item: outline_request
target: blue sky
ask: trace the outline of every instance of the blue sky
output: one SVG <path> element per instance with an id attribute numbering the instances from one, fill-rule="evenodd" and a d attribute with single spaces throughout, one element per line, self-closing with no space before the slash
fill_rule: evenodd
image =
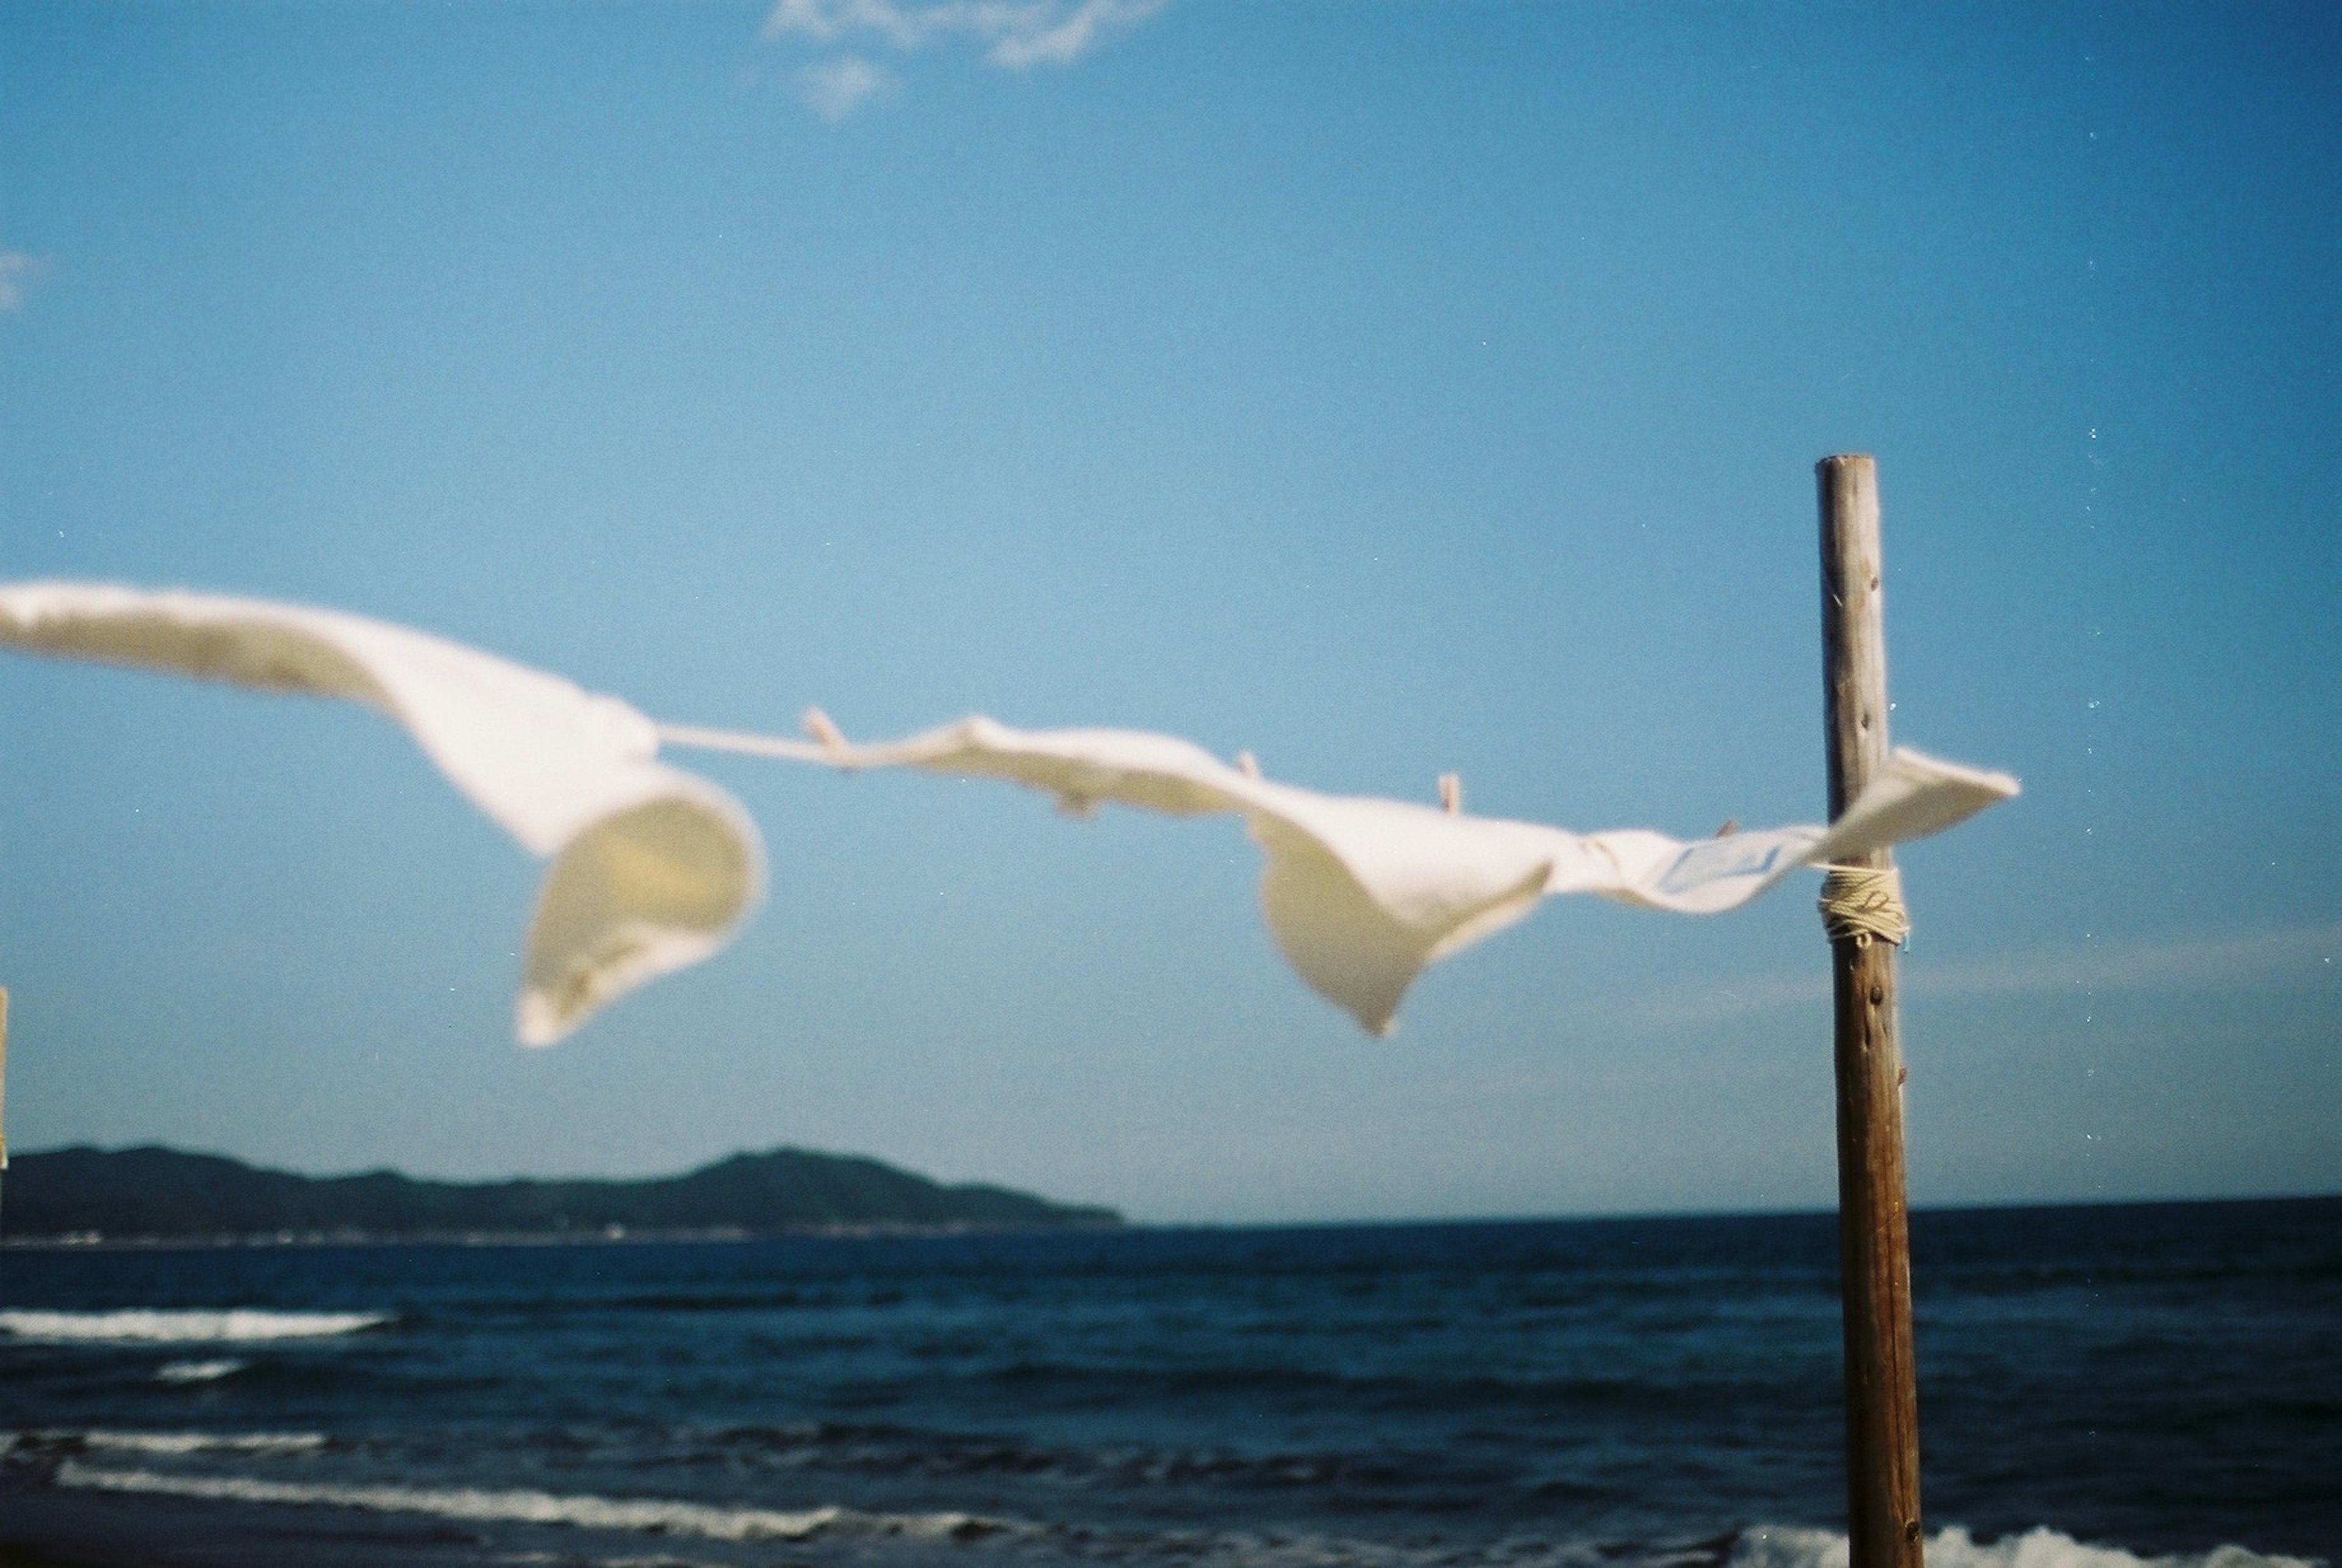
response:
<path id="1" fill-rule="evenodd" d="M 1897 738 L 2024 777 L 2022 801 L 1903 855 L 1918 934 L 1905 967 L 1914 1198 L 1938 1203 L 2342 1190 L 2342 787 L 2341 15 L 2331 7 L 1636 5 L 822 2 L 762 5 L 13 5 L 0 19 L 0 574 L 191 585 L 321 603 L 413 624 L 560 672 L 672 721 L 786 730 L 815 702 L 860 736 L 957 716 L 1165 729 L 1316 788 L 1423 797 L 1452 768 L 1476 810 L 1586 828 L 1815 821 L 1823 795 L 1811 464 L 1837 450 L 1881 459 Z M 746 801 L 768 838 L 770 901 L 741 942 L 543 1054 L 510 1044 L 509 1003 L 537 869 L 374 714 L 15 657 L 0 664 L 0 979 L 13 990 L 11 1144 L 164 1141 L 307 1170 L 650 1174 L 780 1142 L 851 1151 L 1186 1221 L 1826 1206 L 1833 1198 L 1825 949 L 1803 889 L 1709 922 L 1569 902 L 1428 974 L 1390 1042 L 1366 1041 L 1282 968 L 1256 919 L 1254 852 L 1233 822 L 1065 821 L 1005 788 L 686 758 Z"/>

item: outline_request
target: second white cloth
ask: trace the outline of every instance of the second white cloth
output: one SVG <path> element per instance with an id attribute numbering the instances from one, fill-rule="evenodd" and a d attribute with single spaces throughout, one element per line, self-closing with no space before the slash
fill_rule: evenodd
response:
<path id="1" fill-rule="evenodd" d="M 1303 979 L 1376 1035 L 1387 1033 L 1403 995 L 1424 967 L 1522 919 L 1546 896 L 1585 893 L 1676 913 L 1716 914 L 1744 904 L 1798 868 L 1937 833 L 2018 792 L 2016 780 L 1901 750 L 1833 827 L 1789 826 L 1689 842 L 1632 828 L 1582 835 L 1544 824 L 1475 817 L 1391 799 L 1329 795 L 1258 777 L 1174 736 L 1117 730 L 1017 731 L 978 715 L 894 744 L 853 745 L 816 714 L 810 727 L 834 737 L 820 754 L 847 769 L 906 766 L 944 774 L 1000 777 L 1050 792 L 1066 813 L 1086 815 L 1105 801 L 1178 815 L 1239 813 L 1266 854 L 1259 895 L 1277 947 Z"/>

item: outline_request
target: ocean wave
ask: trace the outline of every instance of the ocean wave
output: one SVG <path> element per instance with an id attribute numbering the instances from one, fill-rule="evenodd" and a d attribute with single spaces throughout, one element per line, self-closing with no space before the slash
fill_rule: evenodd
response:
<path id="1" fill-rule="evenodd" d="M 22 1341 L 48 1343 L 184 1343 L 273 1341 L 340 1336 L 381 1326 L 395 1321 L 390 1313 L 304 1313 L 248 1309 L 126 1309 L 98 1312 L 0 1310 L 0 1333 Z"/>
<path id="2" fill-rule="evenodd" d="M 155 1380 L 165 1383 L 184 1385 L 218 1381 L 247 1368 L 250 1363 L 235 1357 L 196 1361 L 175 1361 L 165 1363 L 155 1372 Z"/>
<path id="3" fill-rule="evenodd" d="M 2320 1560 L 2257 1553 L 2240 1545 L 2225 1544 L 2205 1553 L 2142 1557 L 2119 1548 L 2092 1545 L 2045 1526 L 1987 1543 L 1977 1542 L 1967 1529 L 1955 1526 L 1930 1537 L 1924 1547 L 1927 1568 L 2321 1568 Z M 1789 1527 L 1761 1527 L 1742 1533 L 1725 1568 L 1847 1568 L 1850 1558 L 1847 1536 L 1831 1532 Z"/>
<path id="4" fill-rule="evenodd" d="M 17 1449 L 128 1453 L 173 1456 L 205 1453 L 276 1454 L 314 1452 L 327 1446 L 327 1436 L 314 1433 L 270 1433 L 141 1432 L 99 1429 L 84 1430 L 47 1429 L 0 1434 L 0 1453 Z"/>
<path id="5" fill-rule="evenodd" d="M 261 1503 L 341 1507 L 380 1513 L 413 1513 L 465 1523 L 545 1524 L 695 1536 L 714 1540 L 802 1542 L 831 1533 L 965 1541 L 1018 1529 L 1013 1523 L 965 1513 L 868 1513 L 833 1505 L 794 1511 L 710 1504 L 680 1500 L 551 1493 L 538 1491 L 289 1483 L 242 1477 L 180 1475 L 150 1471 L 96 1469 L 68 1460 L 57 1467 L 56 1483 L 84 1489 Z"/>
<path id="6" fill-rule="evenodd" d="M 1096 1529 L 952 1513 L 873 1513 L 830 1505 L 788 1511 L 663 1498 L 623 1498 L 535 1491 L 294 1482 L 91 1466 L 67 1458 L 54 1473 L 56 1485 L 87 1490 L 261 1504 L 342 1507 L 375 1513 L 413 1514 L 467 1524 L 545 1525 L 738 1543 L 888 1539 L 955 1550 L 986 1542 L 1016 1541 L 1038 1562 L 1167 1560 L 1186 1568 L 1722 1568 L 1727 1539 L 1686 1546 L 1622 1548 L 1588 1542 L 1508 1541 L 1487 1546 L 1381 1542 L 1306 1532 Z M 600 1568 L 636 1567 L 642 1558 L 594 1559 Z"/>
<path id="7" fill-rule="evenodd" d="M 808 1543 L 825 1537 L 891 1538 L 952 1545 L 999 1538 L 1024 1538 L 1030 1546 L 1048 1538 L 1073 1558 L 1165 1554 L 1185 1564 L 1211 1563 L 1237 1568 L 1476 1568 L 1493 1563 L 1520 1568 L 1847 1568 L 1847 1537 L 1825 1530 L 1766 1525 L 1712 1541 L 1639 1543 L 1510 1540 L 1479 1544 L 1382 1542 L 1274 1532 L 1103 1532 L 956 1513 L 870 1513 L 834 1505 L 783 1510 L 669 1499 L 555 1493 L 539 1491 L 308 1483 L 94 1467 L 67 1458 L 55 1470 L 56 1484 L 89 1490 L 265 1504 L 341 1507 L 376 1513 L 416 1514 L 465 1523 L 549 1525 L 732 1542 Z M 1927 1568 L 2326 1568 L 2321 1560 L 2258 1553 L 2240 1545 L 2224 1545 L 2207 1553 L 2143 1557 L 2117 1547 L 2092 1545 L 2047 1527 L 1982 1543 L 1963 1527 L 1946 1528 L 1926 1543 Z M 85 1446 L 167 1453 L 239 1446 L 249 1452 L 271 1452 L 265 1444 L 322 1444 L 313 1434 L 84 1433 Z"/>
<path id="8" fill-rule="evenodd" d="M 1028 1445 L 998 1436 L 861 1423 L 804 1423 L 677 1432 L 701 1458 L 786 1469 L 810 1469 L 885 1477 L 909 1475 L 946 1478 L 1008 1476 L 1046 1478 L 1068 1483 L 1149 1488 L 1207 1485 L 1264 1491 L 1291 1488 L 1405 1488 L 1436 1484 L 1496 1484 L 1489 1473 L 1434 1451 L 1403 1451 L 1364 1455 L 1336 1451 L 1294 1451 L 1249 1455 L 1225 1450 L 1157 1449 L 1131 1444 L 1087 1450 Z"/>

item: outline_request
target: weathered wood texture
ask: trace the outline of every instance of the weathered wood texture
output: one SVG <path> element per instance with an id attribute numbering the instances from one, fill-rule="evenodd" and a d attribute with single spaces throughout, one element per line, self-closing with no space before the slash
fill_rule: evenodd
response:
<path id="1" fill-rule="evenodd" d="M 1832 944 L 1844 1338 L 1847 1388 L 1851 1568 L 1922 1568 L 1916 1378 L 1909 1275 L 1901 1061 L 1897 1018 L 1897 951 L 1889 944 L 1844 939 Z M 1878 499 L 1875 460 L 1866 455 L 1837 455 L 1818 464 L 1829 808 L 1833 821 L 1859 793 L 1887 755 L 1888 733 Z M 1881 867 L 1892 864 L 1891 854 L 1881 849 L 1858 863 Z"/>

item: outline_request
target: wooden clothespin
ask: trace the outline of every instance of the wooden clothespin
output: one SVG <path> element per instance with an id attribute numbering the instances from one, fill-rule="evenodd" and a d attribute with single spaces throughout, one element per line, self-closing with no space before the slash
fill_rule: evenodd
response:
<path id="1" fill-rule="evenodd" d="M 804 732 L 821 745 L 834 758 L 842 755 L 847 748 L 847 744 L 841 731 L 825 712 L 817 707 L 809 707 L 800 721 Z"/>

